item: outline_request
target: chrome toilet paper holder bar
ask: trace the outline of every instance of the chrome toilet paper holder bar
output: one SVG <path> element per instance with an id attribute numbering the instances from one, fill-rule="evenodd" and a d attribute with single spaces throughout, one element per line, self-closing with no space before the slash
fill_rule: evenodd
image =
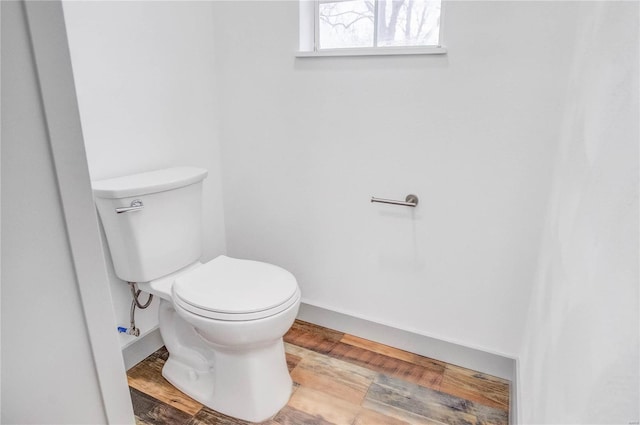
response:
<path id="1" fill-rule="evenodd" d="M 371 202 L 391 204 L 404 206 L 415 207 L 418 205 L 419 200 L 417 196 L 413 194 L 406 195 L 405 201 L 380 198 L 375 197 L 371 196 Z"/>

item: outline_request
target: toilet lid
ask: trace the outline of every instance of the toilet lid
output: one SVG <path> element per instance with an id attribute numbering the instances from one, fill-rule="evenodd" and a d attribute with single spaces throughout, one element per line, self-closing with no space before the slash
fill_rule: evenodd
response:
<path id="1" fill-rule="evenodd" d="M 278 312 L 283 304 L 290 304 L 295 295 L 299 293 L 295 277 L 287 271 L 274 265 L 256 261 L 236 259 L 224 256 L 220 256 L 175 280 L 172 288 L 174 299 L 181 307 L 200 315 L 228 320 L 234 320 L 228 315 L 238 315 L 237 320 L 245 320 L 240 317 L 255 318 L 264 317 L 271 314 L 259 314 L 259 312 L 269 313 L 276 308 Z"/>

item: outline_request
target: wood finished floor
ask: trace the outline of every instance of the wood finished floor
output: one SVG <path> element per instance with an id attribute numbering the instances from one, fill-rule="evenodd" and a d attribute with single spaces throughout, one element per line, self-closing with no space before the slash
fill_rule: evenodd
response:
<path id="1" fill-rule="evenodd" d="M 287 362 L 294 384 L 293 392 L 288 404 L 264 425 L 379 425 L 425 424 L 508 424 L 509 381 L 459 367 L 301 321 L 296 321 L 284 338 Z M 173 387 L 161 375 L 161 370 L 168 356 L 166 349 L 162 348 L 128 371 L 128 379 L 137 425 L 164 424 L 202 425 L 206 424 L 239 425 L 248 423 L 221 414 L 201 405 Z"/>

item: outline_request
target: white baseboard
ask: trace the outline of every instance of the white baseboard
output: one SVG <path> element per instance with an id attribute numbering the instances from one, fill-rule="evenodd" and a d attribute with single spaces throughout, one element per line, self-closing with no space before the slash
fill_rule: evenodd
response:
<path id="1" fill-rule="evenodd" d="M 138 363 L 160 348 L 164 345 L 159 329 L 156 327 L 135 341 L 132 342 L 123 347 L 122 352 L 126 370 L 130 369 Z"/>
<path id="2" fill-rule="evenodd" d="M 354 335 L 425 356 L 495 376 L 512 381 L 514 377 L 514 359 L 434 338 L 352 316 L 325 308 L 303 303 L 300 307 L 298 319 Z"/>

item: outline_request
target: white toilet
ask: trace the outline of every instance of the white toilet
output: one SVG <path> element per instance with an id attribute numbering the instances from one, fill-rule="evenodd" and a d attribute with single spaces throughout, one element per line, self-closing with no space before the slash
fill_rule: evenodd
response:
<path id="1" fill-rule="evenodd" d="M 137 283 L 139 288 L 160 298 L 159 321 L 161 334 L 170 355 L 162 371 L 164 377 L 177 388 L 208 407 L 227 415 L 254 422 L 267 420 L 287 403 L 291 393 L 292 382 L 287 368 L 282 338 L 296 317 L 300 301 L 300 291 L 293 275 L 280 267 L 265 263 L 220 256 L 204 264 L 198 261 L 201 255 L 202 181 L 207 175 L 207 170 L 191 167 L 178 167 L 93 182 L 93 189 L 98 210 L 105 230 L 116 273 L 123 280 Z"/>

